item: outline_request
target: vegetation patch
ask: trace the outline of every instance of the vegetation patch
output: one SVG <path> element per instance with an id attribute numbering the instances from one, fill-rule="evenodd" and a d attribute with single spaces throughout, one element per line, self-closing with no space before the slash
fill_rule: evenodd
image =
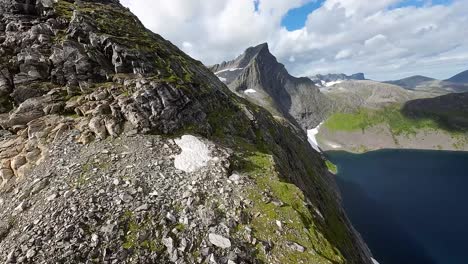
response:
<path id="1" fill-rule="evenodd" d="M 328 118 L 324 125 L 328 129 L 332 131 L 347 131 L 366 130 L 366 129 L 379 124 L 387 124 L 394 135 L 407 135 L 416 134 L 418 130 L 424 129 L 429 130 L 433 130 L 442 129 L 436 122 L 430 119 L 415 119 L 409 118 L 402 114 L 400 105 L 392 105 L 384 108 L 375 110 L 371 109 L 362 108 L 352 113 L 335 113 Z"/>
<path id="2" fill-rule="evenodd" d="M 326 160 L 325 163 L 328 169 L 331 173 L 336 174 L 338 173 L 338 167 L 330 161 L 328 160 Z"/>
<path id="3" fill-rule="evenodd" d="M 266 263 L 270 262 L 272 258 L 279 260 L 279 263 L 344 263 L 344 259 L 340 252 L 328 241 L 320 225 L 316 223 L 317 219 L 306 205 L 304 194 L 296 185 L 283 181 L 278 173 L 273 156 L 258 150 L 256 146 L 244 142 L 240 144 L 247 151 L 240 155 L 235 163 L 238 170 L 249 175 L 255 183 L 246 190 L 249 199 L 253 202 L 253 206 L 250 210 L 250 215 L 254 216 L 250 224 L 254 235 L 260 241 L 273 243 L 272 252 L 267 252 L 262 243 L 257 244 L 258 258 Z M 295 243 L 305 248 L 302 252 L 291 248 L 287 243 Z M 265 192 L 270 196 L 270 200 L 265 200 Z M 243 231 L 243 226 L 238 228 Z"/>

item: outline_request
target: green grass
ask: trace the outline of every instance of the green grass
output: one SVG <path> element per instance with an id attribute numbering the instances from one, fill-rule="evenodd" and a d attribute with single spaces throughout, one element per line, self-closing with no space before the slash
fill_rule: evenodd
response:
<path id="1" fill-rule="evenodd" d="M 338 173 L 338 169 L 337 166 L 330 161 L 328 160 L 325 161 L 325 162 L 328 169 L 328 170 L 334 174 L 337 174 Z"/>
<path id="2" fill-rule="evenodd" d="M 311 210 L 306 206 L 304 193 L 294 184 L 283 181 L 277 171 L 276 164 L 272 155 L 260 151 L 254 146 L 248 146 L 241 144 L 248 151 L 238 158 L 236 166 L 238 170 L 247 174 L 251 177 L 255 184 L 246 189 L 249 199 L 253 202 L 253 206 L 250 210 L 250 215 L 257 215 L 250 224 L 256 238 L 265 241 L 271 241 L 275 245 L 269 255 L 264 254 L 261 244 L 257 245 L 258 258 L 265 263 L 269 262 L 271 256 L 283 263 L 331 263 L 344 263 L 344 259 L 339 250 L 334 247 L 326 237 L 321 226 L 316 223 L 317 219 L 312 214 Z M 283 206 L 277 206 L 270 202 L 264 202 L 262 192 L 267 190 L 274 198 L 282 202 Z M 298 252 L 285 247 L 285 241 L 295 242 L 307 248 L 305 252 Z M 275 222 L 280 220 L 283 224 L 283 230 L 279 233 Z M 243 232 L 245 226 L 241 225 L 237 227 L 239 235 Z"/>
<path id="3" fill-rule="evenodd" d="M 418 130 L 423 129 L 429 129 L 433 130 L 442 129 L 436 122 L 430 119 L 412 119 L 404 116 L 400 110 L 400 105 L 394 105 L 376 110 L 362 108 L 353 113 L 335 113 L 328 118 L 324 125 L 328 129 L 332 131 L 347 131 L 366 130 L 366 129 L 379 124 L 387 124 L 394 135 L 408 135 L 417 133 Z"/>

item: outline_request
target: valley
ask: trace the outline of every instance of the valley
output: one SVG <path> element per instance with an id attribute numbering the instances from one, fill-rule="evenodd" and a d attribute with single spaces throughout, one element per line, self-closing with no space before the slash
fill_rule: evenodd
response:
<path id="1" fill-rule="evenodd" d="M 467 113 L 466 106 L 468 101 L 463 92 L 468 90 L 468 82 L 464 83 L 460 74 L 444 81 L 422 76 L 415 76 L 396 81 L 380 82 L 367 79 L 363 73 L 349 75 L 343 74 L 329 74 L 298 78 L 291 76 L 269 51 L 267 43 L 254 47 L 248 48 L 245 52 L 234 60 L 209 67 L 233 92 L 257 105 L 263 106 L 275 116 L 287 121 L 299 129 L 309 130 L 309 140 L 316 149 L 326 150 L 342 150 L 358 153 L 382 149 L 418 149 L 463 151 L 468 150 L 468 136 L 466 128 Z M 446 108 L 437 110 L 431 106 L 437 106 Z M 459 123 L 463 123 L 463 128 L 456 127 Z M 450 116 L 449 120 L 443 117 Z"/>

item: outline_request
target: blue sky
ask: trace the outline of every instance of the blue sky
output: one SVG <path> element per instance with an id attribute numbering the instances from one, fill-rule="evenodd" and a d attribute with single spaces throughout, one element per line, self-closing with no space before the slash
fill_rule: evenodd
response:
<path id="1" fill-rule="evenodd" d="M 307 16 L 315 10 L 321 7 L 325 0 L 314 0 L 311 2 L 307 3 L 301 7 L 289 10 L 282 20 L 281 24 L 285 27 L 290 31 L 300 29 L 304 27 L 307 19 Z M 430 1 L 424 0 L 404 0 L 399 3 L 389 8 L 398 8 L 412 6 L 418 7 L 422 7 L 426 5 L 446 5 L 450 4 L 453 0 L 434 0 Z M 258 1 L 255 1 L 256 9 L 258 8 Z"/>
<path id="2" fill-rule="evenodd" d="M 322 0 L 317 0 L 308 3 L 301 7 L 290 10 L 283 19 L 282 21 L 282 25 L 286 27 L 289 30 L 295 30 L 303 28 L 308 15 L 318 8 L 322 5 L 324 1 Z"/>

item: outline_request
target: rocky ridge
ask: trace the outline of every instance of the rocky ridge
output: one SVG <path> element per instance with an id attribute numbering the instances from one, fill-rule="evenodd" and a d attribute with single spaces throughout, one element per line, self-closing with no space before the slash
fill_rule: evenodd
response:
<path id="1" fill-rule="evenodd" d="M 304 134 L 286 122 L 274 119 L 268 112 L 232 94 L 226 86 L 199 62 L 195 61 L 158 35 L 146 30 L 137 18 L 115 0 L 78 1 L 22 0 L 0 0 L 0 163 L 0 262 L 9 263 L 155 263 L 371 263 L 370 253 L 347 219 L 341 207 L 338 193 L 320 155 L 311 149 Z M 194 154 L 186 156 L 187 144 L 203 150 L 203 159 Z M 181 159 L 194 165 L 188 169 L 176 161 Z"/>

